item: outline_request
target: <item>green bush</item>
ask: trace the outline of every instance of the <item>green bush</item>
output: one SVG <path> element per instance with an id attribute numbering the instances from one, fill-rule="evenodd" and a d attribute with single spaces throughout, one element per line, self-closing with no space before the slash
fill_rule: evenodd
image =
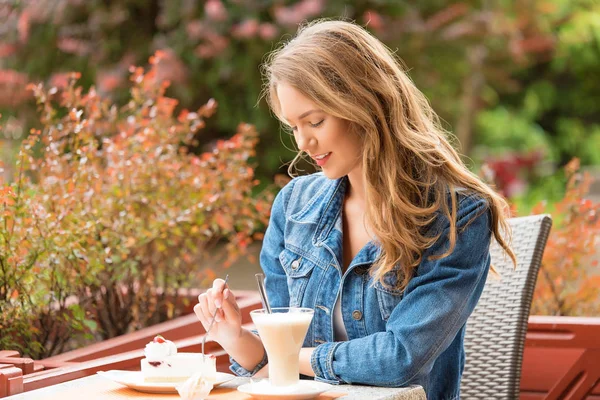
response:
<path id="1" fill-rule="evenodd" d="M 217 243 L 225 243 L 228 263 L 245 252 L 247 247 L 264 230 L 272 197 L 268 191 L 253 195 L 256 182 L 252 162 L 258 135 L 252 126 L 241 124 L 233 138 L 216 142 L 212 151 L 197 156 L 189 151 L 205 122 L 216 110 L 216 103 L 211 101 L 194 112 L 173 113 L 178 101 L 164 96 L 169 82 L 162 81 L 157 68 L 164 54 L 158 52 L 151 60 L 151 69 L 132 68 L 130 100 L 120 108 L 98 94 L 93 86 L 87 93 L 76 85 L 77 74 L 72 75 L 65 90 L 45 89 L 41 84 L 30 86 L 39 105 L 42 130 L 35 130 L 24 143 L 20 156 L 21 162 L 15 182 L 3 187 L 4 213 L 0 222 L 0 266 L 0 322 L 3 348 L 17 348 L 34 357 L 46 356 L 61 351 L 67 343 L 56 340 L 78 333 L 111 337 L 176 316 L 177 290 L 211 277 L 211 256 Z"/>
<path id="2" fill-rule="evenodd" d="M 563 197 L 550 208 L 544 201 L 540 203 L 532 210 L 534 214 L 551 212 L 553 217 L 553 226 L 546 246 L 534 295 L 531 313 L 539 315 L 591 316 L 597 316 L 600 311 L 600 275 L 598 258 L 600 254 L 597 249 L 600 242 L 600 203 L 587 198 L 588 191 L 593 178 L 579 171 L 579 160 L 575 159 L 565 166 L 566 186 Z"/>
<path id="3" fill-rule="evenodd" d="M 588 143 L 598 141 L 598 80 L 592 78 L 600 74 L 600 55 L 597 49 L 599 6 L 595 2 L 533 0 L 524 6 L 518 2 L 488 2 L 367 0 L 350 4 L 342 0 L 237 1 L 137 0 L 40 2 L 36 0 L 24 0 L 0 5 L 3 28 L 0 36 L 0 110 L 18 126 L 29 127 L 31 115 L 22 89 L 27 81 L 43 80 L 52 87 L 64 85 L 69 71 L 82 71 L 81 85 L 86 89 L 94 83 L 99 94 L 110 96 L 117 105 L 128 101 L 127 87 L 128 69 L 131 64 L 141 65 L 156 49 L 165 52 L 157 73 L 173 82 L 168 94 L 181 100 L 182 107 L 195 108 L 215 97 L 222 111 L 203 130 L 203 144 L 227 135 L 236 128 L 237 121 L 249 121 L 256 126 L 263 139 L 258 150 L 258 176 L 270 178 L 292 154 L 283 149 L 293 145 L 279 130 L 278 124 L 262 102 L 256 107 L 261 82 L 258 67 L 264 56 L 280 40 L 294 33 L 299 22 L 320 17 L 345 17 L 367 26 L 405 61 L 410 74 L 460 141 L 463 152 L 482 162 L 494 146 L 518 146 L 523 139 L 530 146 L 543 142 L 548 158 L 561 165 L 577 155 L 585 165 L 600 162 Z M 482 151 L 471 153 L 476 145 Z"/>

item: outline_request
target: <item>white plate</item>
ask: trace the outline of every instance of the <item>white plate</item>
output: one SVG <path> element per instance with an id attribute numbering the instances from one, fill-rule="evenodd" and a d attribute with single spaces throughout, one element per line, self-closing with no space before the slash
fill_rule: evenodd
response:
<path id="1" fill-rule="evenodd" d="M 163 383 L 155 382 L 145 382 L 142 375 L 141 371 L 110 370 L 108 371 L 97 371 L 98 374 L 111 380 L 141 392 L 152 393 L 177 393 L 176 386 L 180 385 L 183 382 L 167 382 Z M 218 372 L 216 376 L 217 380 L 213 386 L 216 387 L 235 378 L 233 374 Z"/>
<path id="2" fill-rule="evenodd" d="M 279 388 L 270 386 L 267 379 L 260 381 L 254 381 L 239 386 L 238 391 L 249 395 L 258 400 L 275 400 L 279 399 L 292 400 L 304 400 L 313 399 L 322 393 L 332 389 L 332 385 L 322 382 L 307 380 L 300 380 L 299 383 L 291 387 L 287 387 Z"/>

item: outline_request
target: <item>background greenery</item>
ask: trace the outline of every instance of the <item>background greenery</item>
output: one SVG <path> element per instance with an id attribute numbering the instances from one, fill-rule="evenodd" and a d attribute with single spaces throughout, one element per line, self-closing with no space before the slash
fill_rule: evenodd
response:
<path id="1" fill-rule="evenodd" d="M 366 26 L 403 59 L 408 71 L 459 140 L 462 152 L 471 157 L 474 169 L 482 163 L 516 153 L 523 158 L 534 152 L 536 170 L 524 179 L 518 167 L 514 176 L 501 178 L 501 189 L 511 196 L 521 194 L 527 186 L 578 156 L 583 165 L 600 164 L 600 103 L 597 99 L 600 92 L 600 3 L 592 0 L 462 1 L 432 0 L 413 2 L 390 0 L 337 1 L 308 0 L 294 1 L 270 0 L 225 1 L 155 0 L 59 0 L 51 2 L 25 0 L 2 3 L 0 10 L 4 28 L 0 32 L 0 107 L 8 138 L 20 138 L 34 122 L 31 97 L 23 89 L 27 81 L 43 81 L 52 85 L 65 85 L 65 72 L 81 71 L 83 87 L 95 84 L 98 91 L 121 103 L 127 98 L 128 66 L 141 65 L 159 48 L 167 54 L 160 69 L 163 78 L 173 82 L 167 94 L 180 99 L 180 107 L 195 108 L 215 97 L 221 109 L 203 133 L 203 145 L 210 146 L 213 139 L 228 136 L 241 120 L 254 124 L 260 133 L 258 177 L 271 178 L 293 154 L 284 148 L 291 146 L 263 102 L 257 105 L 261 82 L 258 67 L 265 54 L 283 38 L 289 38 L 300 22 L 320 17 L 346 17 Z"/>
<path id="2" fill-rule="evenodd" d="M 209 285 L 216 276 L 214 270 L 247 253 L 248 246 L 255 240 L 261 240 L 268 218 L 272 191 L 252 193 L 257 184 L 251 160 L 255 154 L 257 134 L 252 125 L 240 124 L 232 138 L 218 141 L 212 151 L 196 155 L 190 152 L 195 136 L 216 111 L 216 103 L 211 101 L 194 112 L 173 113 L 178 101 L 164 95 L 168 85 L 159 79 L 157 70 L 162 54 L 158 52 L 151 59 L 151 69 L 133 68 L 129 102 L 120 108 L 93 90 L 85 91 L 77 85 L 78 73 L 72 74 L 65 90 L 31 85 L 39 107 L 41 130 L 32 130 L 19 151 L 14 182 L 0 184 L 0 348 L 17 349 L 36 358 L 48 356 L 93 339 L 105 339 L 176 317 L 182 313 L 189 298 L 181 295 L 183 289 Z"/>
<path id="3" fill-rule="evenodd" d="M 600 243 L 600 205 L 587 198 L 592 179 L 579 170 L 600 165 L 600 2 L 593 0 L 454 1 L 340 0 L 17 0 L 0 2 L 0 138 L 3 159 L 0 234 L 0 348 L 15 348 L 38 358 L 70 348 L 60 337 L 88 340 L 110 337 L 176 316 L 177 291 L 194 275 L 212 279 L 206 258 L 209 246 L 225 239 L 231 258 L 244 254 L 251 240 L 260 240 L 273 191 L 265 191 L 293 156 L 293 144 L 258 97 L 262 83 L 258 68 L 266 53 L 295 32 L 299 23 L 322 17 L 344 17 L 367 27 L 402 59 L 410 76 L 432 102 L 471 167 L 510 199 L 518 214 L 551 212 L 555 222 L 542 267 L 533 313 L 596 316 L 600 310 L 596 246 Z M 143 298 L 156 298 L 156 303 L 144 303 Z"/>

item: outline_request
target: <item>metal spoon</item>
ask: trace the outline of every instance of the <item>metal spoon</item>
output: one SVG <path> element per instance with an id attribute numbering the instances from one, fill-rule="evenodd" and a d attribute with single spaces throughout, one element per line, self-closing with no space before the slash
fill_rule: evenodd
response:
<path id="1" fill-rule="evenodd" d="M 206 339 L 214 323 L 218 312 L 221 307 L 217 307 L 210 323 L 203 338 L 202 343 L 202 349 L 203 361 L 204 363 L 205 351 L 204 353 Z M 224 283 L 226 285 L 228 281 L 228 275 L 227 273 Z"/>
<path id="2" fill-rule="evenodd" d="M 268 314 L 272 314 L 271 308 L 269 304 L 265 286 L 264 277 L 265 279 L 264 274 L 260 273 L 256 274 L 255 275 L 258 285 L 259 291 L 260 297 L 261 295 L 262 302 Z"/>

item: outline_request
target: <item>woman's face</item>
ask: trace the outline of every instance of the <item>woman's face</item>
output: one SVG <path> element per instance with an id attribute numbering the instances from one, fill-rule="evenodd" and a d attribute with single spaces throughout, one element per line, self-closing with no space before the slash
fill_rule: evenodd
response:
<path id="1" fill-rule="evenodd" d="M 350 129 L 350 123 L 346 120 L 332 116 L 319 109 L 311 100 L 296 89 L 286 84 L 278 84 L 277 93 L 280 104 L 282 118 L 292 129 L 298 148 L 308 154 L 322 169 L 325 176 L 331 179 L 337 179 L 346 175 L 359 167 L 362 153 L 362 148 L 359 136 Z"/>

